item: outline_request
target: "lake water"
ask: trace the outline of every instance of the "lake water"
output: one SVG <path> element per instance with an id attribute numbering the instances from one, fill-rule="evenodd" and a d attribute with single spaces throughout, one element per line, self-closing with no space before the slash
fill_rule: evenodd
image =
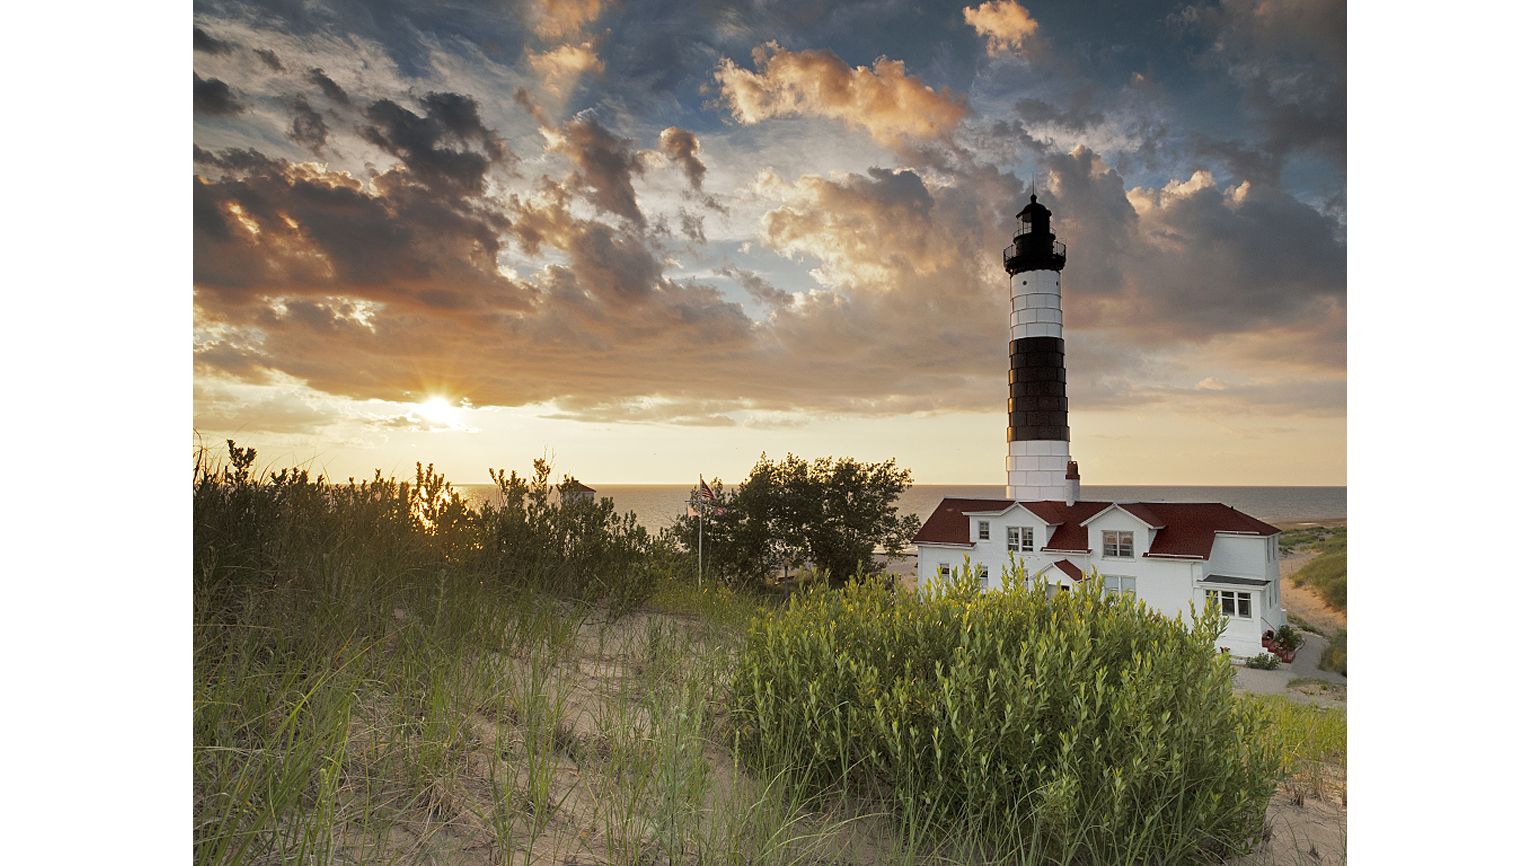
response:
<path id="1" fill-rule="evenodd" d="M 1278 524 L 1345 520 L 1347 515 L 1347 487 L 1217 486 L 1113 486 L 1083 485 L 1081 499 L 1122 501 L 1221 502 L 1267 522 Z M 615 485 L 593 484 L 598 496 L 611 498 L 619 512 L 634 511 L 640 523 L 652 531 L 664 527 L 685 511 L 692 485 Z M 1004 498 L 1003 484 L 987 485 L 914 485 L 898 499 L 900 513 L 914 513 L 925 519 L 944 497 L 983 498 Z M 488 501 L 497 495 L 496 486 L 489 484 L 455 485 L 472 502 Z"/>

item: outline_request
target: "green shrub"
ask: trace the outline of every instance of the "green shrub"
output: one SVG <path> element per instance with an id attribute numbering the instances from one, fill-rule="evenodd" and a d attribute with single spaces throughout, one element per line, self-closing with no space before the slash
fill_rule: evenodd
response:
<path id="1" fill-rule="evenodd" d="M 1256 708 L 1235 698 L 1228 661 L 1213 650 L 1222 623 L 1216 606 L 1204 610 L 1190 629 L 1125 596 L 1107 597 L 1095 575 L 1080 591 L 1056 593 L 1014 568 L 1001 590 L 980 594 L 969 567 L 949 582 L 916 595 L 888 592 L 879 581 L 860 580 L 841 590 L 815 586 L 795 596 L 785 611 L 768 613 L 752 625 L 731 683 L 739 755 L 769 773 L 791 770 L 845 792 L 875 798 L 895 814 L 904 838 L 971 840 L 968 858 L 1018 861 L 1192 863 L 1250 849 L 1281 770 L 1280 755 Z"/>
<path id="2" fill-rule="evenodd" d="M 1347 633 L 1345 628 L 1337 632 L 1330 640 L 1320 662 L 1320 669 L 1329 670 L 1347 676 Z"/>
<path id="3" fill-rule="evenodd" d="M 563 501 L 550 481 L 551 467 L 538 459 L 529 478 L 501 470 L 491 473 L 501 500 L 472 508 L 431 465 L 418 464 L 413 481 L 386 480 L 378 470 L 370 481 L 338 484 L 295 467 L 265 474 L 254 469 L 256 452 L 228 441 L 228 457 L 222 460 L 200 451 L 194 470 L 193 510 L 195 578 L 233 589 L 256 579 L 255 575 L 314 573 L 361 561 L 388 563 L 394 571 L 453 569 L 499 585 L 536 589 L 584 601 L 605 601 L 614 609 L 632 608 L 650 595 L 660 577 L 682 568 L 682 560 L 671 544 L 650 536 L 631 513 L 618 514 L 609 499 Z"/>
<path id="4" fill-rule="evenodd" d="M 1302 645 L 1303 638 L 1298 628 L 1292 625 L 1283 625 L 1277 631 L 1275 639 L 1280 647 L 1289 650 L 1296 650 Z"/>
<path id="5" fill-rule="evenodd" d="M 1280 661 L 1278 656 L 1265 651 L 1254 656 L 1247 658 L 1245 662 L 1245 667 L 1253 669 L 1274 670 L 1278 668 Z"/>

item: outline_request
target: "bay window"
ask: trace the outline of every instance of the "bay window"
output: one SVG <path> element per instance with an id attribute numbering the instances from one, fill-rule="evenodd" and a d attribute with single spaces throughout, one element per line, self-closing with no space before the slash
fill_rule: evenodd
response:
<path id="1" fill-rule="evenodd" d="M 1252 593 L 1242 591 L 1220 590 L 1211 589 L 1206 591 L 1207 600 L 1218 601 L 1222 613 L 1226 616 L 1241 619 L 1250 619 L 1252 615 Z"/>

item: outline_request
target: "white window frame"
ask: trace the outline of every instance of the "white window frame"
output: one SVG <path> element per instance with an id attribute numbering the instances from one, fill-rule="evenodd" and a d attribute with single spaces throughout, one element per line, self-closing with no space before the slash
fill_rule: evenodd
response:
<path id="1" fill-rule="evenodd" d="M 1006 548 L 1008 552 L 1016 552 L 1020 553 L 1033 552 L 1034 548 L 1034 527 L 1010 526 L 1007 530 Z"/>
<path id="2" fill-rule="evenodd" d="M 990 526 L 989 521 L 981 520 L 978 523 L 978 539 L 981 540 L 990 540 Z"/>
<path id="3" fill-rule="evenodd" d="M 978 571 L 978 584 L 980 591 L 987 591 L 989 588 L 989 570 L 987 566 L 979 566 Z"/>
<path id="4" fill-rule="evenodd" d="M 1137 584 L 1135 576 L 1121 575 L 1103 575 L 1104 591 L 1109 595 L 1120 593 L 1137 596 Z"/>
<path id="5" fill-rule="evenodd" d="M 1228 618 L 1249 620 L 1253 618 L 1253 597 L 1254 593 L 1242 590 L 1216 589 L 1206 589 L 1206 599 L 1216 599 L 1219 603 L 1222 614 Z M 1225 610 L 1227 601 L 1230 610 Z M 1240 611 L 1244 604 L 1245 612 Z"/>
<path id="6" fill-rule="evenodd" d="M 940 563 L 938 566 L 938 574 L 939 578 L 945 580 L 951 577 L 951 563 Z"/>
<path id="7" fill-rule="evenodd" d="M 1134 557 L 1133 538 L 1133 532 L 1126 530 L 1102 530 L 1103 546 L 1102 554 L 1104 558 L 1130 558 Z M 1124 545 L 1124 536 L 1128 540 Z"/>

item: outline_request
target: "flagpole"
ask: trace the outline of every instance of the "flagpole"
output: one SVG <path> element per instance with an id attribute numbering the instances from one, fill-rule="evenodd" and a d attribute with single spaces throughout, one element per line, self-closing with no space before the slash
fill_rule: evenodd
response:
<path id="1" fill-rule="evenodd" d="M 704 507 L 698 509 L 698 582 L 697 580 L 698 589 L 703 586 L 703 535 Z"/>

